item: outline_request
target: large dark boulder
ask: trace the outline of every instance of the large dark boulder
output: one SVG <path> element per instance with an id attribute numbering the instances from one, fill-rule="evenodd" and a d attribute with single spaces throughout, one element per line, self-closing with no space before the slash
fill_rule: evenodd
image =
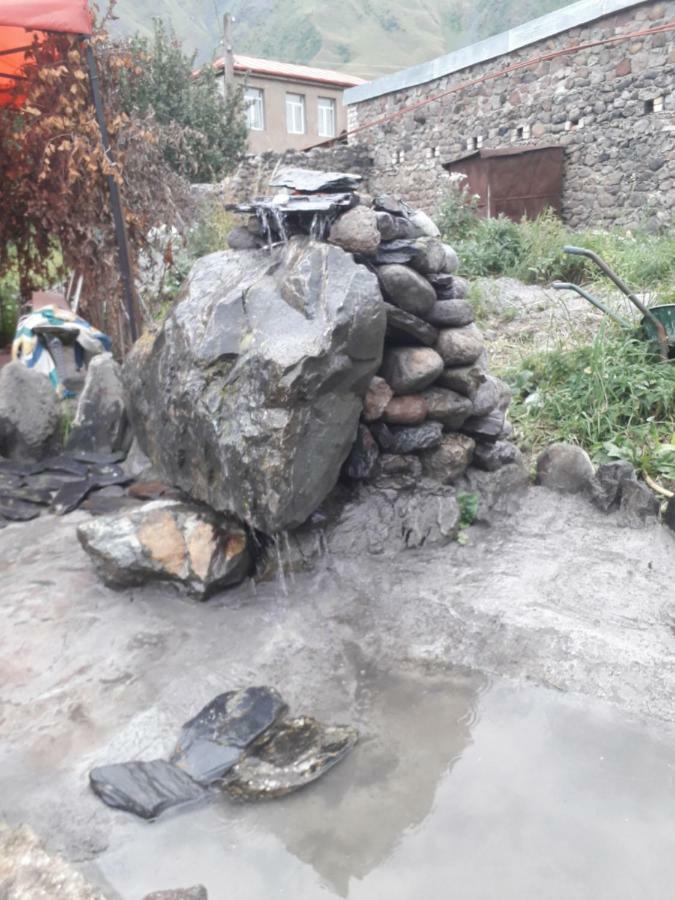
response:
<path id="1" fill-rule="evenodd" d="M 386 317 L 376 277 L 339 247 L 293 238 L 288 246 L 273 251 L 219 252 L 200 259 L 190 273 L 179 300 L 155 340 L 142 338 L 125 364 L 124 375 L 128 410 L 141 447 L 163 479 L 220 511 L 229 511 L 267 534 L 297 526 L 307 518 L 332 489 L 354 441 L 365 391 L 381 363 Z"/>

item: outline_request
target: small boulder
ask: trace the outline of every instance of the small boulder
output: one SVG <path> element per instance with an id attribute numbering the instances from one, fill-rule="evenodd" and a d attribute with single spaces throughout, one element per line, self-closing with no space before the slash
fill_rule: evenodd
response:
<path id="1" fill-rule="evenodd" d="M 129 511 L 85 522 L 78 527 L 77 536 L 82 546 L 92 559 L 101 578 L 114 588 L 141 585 L 151 580 L 170 581 L 202 599 L 219 590 L 242 581 L 249 573 L 251 566 L 248 535 L 242 526 L 232 518 L 217 515 L 206 508 L 173 500 L 159 500 Z"/>
<path id="2" fill-rule="evenodd" d="M 434 238 L 440 237 L 440 230 L 430 217 L 426 213 L 421 210 L 418 210 L 409 216 L 410 221 L 425 235 Z"/>
<path id="3" fill-rule="evenodd" d="M 28 368 L 18 361 L 12 361 L 0 369 L 0 456 L 21 460 L 38 460 L 47 455 L 57 439 L 56 433 L 59 425 L 59 401 L 50 380 L 43 374 Z"/>
<path id="4" fill-rule="evenodd" d="M 499 440 L 494 443 L 478 443 L 473 452 L 472 465 L 481 470 L 491 472 L 496 471 L 506 465 L 515 464 L 522 466 L 523 462 L 521 452 L 517 446 L 509 441 Z"/>
<path id="5" fill-rule="evenodd" d="M 436 302 L 436 294 L 432 286 L 422 275 L 405 265 L 399 264 L 389 264 L 378 267 L 377 273 L 384 293 L 391 303 L 417 316 L 424 317 Z"/>
<path id="6" fill-rule="evenodd" d="M 423 451 L 420 456 L 424 473 L 440 483 L 447 484 L 454 481 L 464 474 L 471 461 L 476 441 L 466 435 L 458 434 L 444 435 L 439 447 Z"/>
<path id="7" fill-rule="evenodd" d="M 360 205 L 346 212 L 337 219 L 332 226 L 328 238 L 330 242 L 339 246 L 348 252 L 369 255 L 375 254 L 381 240 L 381 236 L 378 226 L 377 213 L 365 206 Z"/>
<path id="8" fill-rule="evenodd" d="M 467 397 L 472 400 L 488 376 L 486 369 L 479 358 L 476 362 L 467 366 L 445 367 L 437 380 L 438 385 L 449 388 Z"/>
<path id="9" fill-rule="evenodd" d="M 415 455 L 405 455 L 384 453 L 379 456 L 377 465 L 375 469 L 375 476 L 378 478 L 399 480 L 400 478 L 416 481 L 422 476 L 422 466 L 419 457 Z"/>
<path id="10" fill-rule="evenodd" d="M 386 338 L 390 343 L 403 344 L 408 344 L 412 342 L 418 342 L 423 345 L 432 347 L 437 343 L 439 332 L 435 327 L 422 319 L 391 304 L 384 303 L 387 316 L 387 325 Z"/>
<path id="11" fill-rule="evenodd" d="M 114 359 L 109 352 L 94 357 L 89 365 L 83 390 L 79 398 L 75 418 L 66 445 L 66 452 L 79 451 L 109 453 L 121 450 L 125 445 L 128 427 L 120 365 Z"/>
<path id="12" fill-rule="evenodd" d="M 462 426 L 462 431 L 478 441 L 490 442 L 494 442 L 509 435 L 509 426 L 505 419 L 505 411 L 498 408 L 484 416 L 472 416 L 465 421 Z"/>
<path id="13" fill-rule="evenodd" d="M 466 300 L 462 299 L 440 300 L 433 306 L 427 315 L 427 320 L 433 325 L 443 328 L 452 328 L 465 326 L 471 324 L 474 320 L 474 311 L 472 305 Z"/>
<path id="14" fill-rule="evenodd" d="M 390 427 L 383 423 L 377 423 L 372 429 L 382 450 L 392 453 L 406 455 L 421 450 L 437 446 L 441 443 L 443 435 L 442 425 L 437 422 L 427 422 L 418 427 L 396 426 Z"/>
<path id="15" fill-rule="evenodd" d="M 658 521 L 660 510 L 660 502 L 653 492 L 642 482 L 627 480 L 621 484 L 621 496 L 619 510 L 620 521 L 623 526 L 634 528 L 638 528 L 653 524 Z"/>
<path id="16" fill-rule="evenodd" d="M 393 391 L 385 379 L 378 376 L 373 376 L 367 389 L 363 403 L 363 419 L 367 422 L 375 421 L 381 418 L 386 407 L 393 396 Z"/>
<path id="17" fill-rule="evenodd" d="M 383 415 L 384 421 L 389 424 L 408 425 L 418 425 L 423 423 L 427 417 L 428 409 L 426 399 L 421 395 L 417 394 L 415 395 L 395 396 L 390 402 L 386 408 Z"/>
<path id="18" fill-rule="evenodd" d="M 208 894 L 206 888 L 202 885 L 196 885 L 188 888 L 179 888 L 155 891 L 145 895 L 141 900 L 208 900 Z"/>
<path id="19" fill-rule="evenodd" d="M 475 362 L 484 350 L 481 334 L 478 328 L 473 324 L 458 328 L 444 329 L 440 333 L 436 349 L 443 359 L 445 366 L 466 366 Z"/>
<path id="20" fill-rule="evenodd" d="M 537 474 L 536 479 L 538 484 L 561 493 L 580 493 L 590 489 L 594 476 L 594 467 L 588 454 L 580 447 L 564 443 L 555 443 L 542 452 L 537 460 L 536 469 Z"/>
<path id="21" fill-rule="evenodd" d="M 416 270 L 425 275 L 442 272 L 446 263 L 445 245 L 439 239 L 430 237 L 423 237 L 415 240 L 413 245 L 414 253 L 409 264 Z"/>
<path id="22" fill-rule="evenodd" d="M 396 395 L 401 395 L 419 392 L 433 383 L 443 369 L 443 360 L 434 349 L 423 347 L 395 347 L 387 350 L 384 356 L 381 373 Z"/>
<path id="23" fill-rule="evenodd" d="M 379 448 L 369 429 L 361 423 L 358 428 L 356 440 L 343 467 L 343 473 L 349 478 L 355 480 L 364 480 L 370 477 L 379 456 Z"/>
<path id="24" fill-rule="evenodd" d="M 231 249 L 240 251 L 243 250 L 252 250 L 261 248 L 265 245 L 265 241 L 260 235 L 252 233 L 249 227 L 245 226 L 236 226 L 229 234 L 227 239 L 228 245 Z"/>
<path id="25" fill-rule="evenodd" d="M 428 417 L 433 420 L 441 422 L 446 429 L 459 429 L 466 420 L 472 413 L 472 402 L 466 397 L 450 389 L 434 386 L 425 391 L 423 396 L 428 408 Z"/>
<path id="26" fill-rule="evenodd" d="M 638 480 L 635 471 L 631 463 L 626 460 L 620 460 L 613 462 L 599 465 L 591 484 L 591 499 L 595 506 L 605 512 L 619 505 L 621 497 L 622 487 L 625 482 Z"/>
<path id="27" fill-rule="evenodd" d="M 459 258 L 454 248 L 447 244 L 443 244 L 444 254 L 444 264 L 442 268 L 442 271 L 447 274 L 454 274 L 459 266 Z"/>
<path id="28" fill-rule="evenodd" d="M 511 399 L 511 392 L 508 386 L 501 380 L 487 374 L 485 379 L 476 392 L 473 398 L 473 415 L 478 416 L 485 416 L 497 408 L 504 410 L 507 409 Z"/>

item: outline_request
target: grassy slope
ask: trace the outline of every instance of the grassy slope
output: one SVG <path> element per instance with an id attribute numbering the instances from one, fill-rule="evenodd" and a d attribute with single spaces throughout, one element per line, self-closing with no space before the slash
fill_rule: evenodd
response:
<path id="1" fill-rule="evenodd" d="M 497 5 L 491 0 L 332 0 L 192 0 L 118 0 L 116 9 L 119 20 L 117 30 L 126 33 L 149 30 L 153 16 L 159 16 L 171 22 L 177 34 L 187 48 L 197 50 L 200 59 L 209 59 L 214 51 L 219 53 L 220 19 L 223 12 L 230 11 L 235 17 L 234 37 L 236 50 L 243 53 L 337 68 L 367 77 L 375 77 L 437 56 L 564 5 L 564 0 L 502 0 Z"/>

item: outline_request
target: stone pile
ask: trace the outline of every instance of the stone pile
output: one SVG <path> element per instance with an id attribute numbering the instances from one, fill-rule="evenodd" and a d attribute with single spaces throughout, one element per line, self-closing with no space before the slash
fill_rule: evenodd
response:
<path id="1" fill-rule="evenodd" d="M 489 472 L 519 460 L 518 449 L 507 441 L 511 430 L 505 418 L 510 401 L 509 387 L 489 373 L 486 351 L 469 299 L 469 283 L 457 275 L 459 260 L 454 249 L 442 241 L 438 228 L 425 213 L 413 210 L 400 198 L 387 195 L 372 197 L 358 192 L 358 176 L 285 170 L 278 174 L 272 184 L 285 190 L 270 200 L 254 201 L 236 208 L 251 215 L 246 225 L 236 228 L 230 238 L 231 247 L 245 246 L 244 232 L 251 247 L 287 241 L 290 235 L 305 233 L 341 247 L 377 276 L 383 300 L 386 322 L 381 368 L 368 386 L 356 440 L 342 472 L 349 479 L 362 481 L 381 476 L 427 477 L 445 484 L 455 482 L 471 464 Z"/>

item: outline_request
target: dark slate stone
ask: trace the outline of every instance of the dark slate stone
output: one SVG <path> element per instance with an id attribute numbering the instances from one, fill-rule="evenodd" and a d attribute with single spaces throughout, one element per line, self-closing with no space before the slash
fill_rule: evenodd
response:
<path id="1" fill-rule="evenodd" d="M 517 446 L 507 441 L 499 440 L 494 443 L 478 443 L 473 452 L 472 465 L 479 469 L 490 472 L 496 471 L 506 465 L 517 463 L 522 465 L 522 454 Z"/>
<path id="2" fill-rule="evenodd" d="M 310 717 L 301 717 L 283 721 L 272 730 L 235 768 L 225 786 L 226 793 L 238 799 L 257 799 L 279 797 L 299 789 L 318 779 L 348 754 L 358 741 L 358 732 L 353 728 L 346 726 L 326 726 Z"/>
<path id="3" fill-rule="evenodd" d="M 636 529 L 657 521 L 660 510 L 660 502 L 653 492 L 642 482 L 626 480 L 621 487 L 620 516 L 623 524 Z"/>
<path id="4" fill-rule="evenodd" d="M 411 338 L 425 346 L 434 346 L 438 338 L 438 330 L 422 319 L 400 308 L 385 302 L 385 308 L 387 316 L 387 327 L 386 338 L 390 343 L 403 344 L 409 344 Z"/>
<path id="5" fill-rule="evenodd" d="M 67 485 L 80 482 L 87 479 L 87 471 L 86 468 L 83 476 L 62 472 L 44 472 L 31 476 L 29 480 L 31 488 L 36 489 L 52 491 L 57 491 Z"/>
<path id="6" fill-rule="evenodd" d="M 395 264 L 400 264 L 407 265 L 418 256 L 419 250 L 414 241 L 409 239 L 399 239 L 390 241 L 384 241 L 379 245 L 375 259 L 376 265 Z"/>
<path id="7" fill-rule="evenodd" d="M 227 692 L 217 696 L 194 717 L 184 724 L 171 761 L 189 774 L 194 780 L 204 784 L 209 784 L 223 777 L 241 757 L 248 746 L 277 721 L 287 713 L 287 706 L 276 691 L 267 687 L 253 687 L 242 690 Z"/>
<path id="8" fill-rule="evenodd" d="M 379 450 L 377 444 L 370 431 L 365 425 L 359 424 L 356 441 L 343 467 L 343 473 L 349 478 L 356 480 L 361 480 L 369 478 L 371 474 L 379 456 Z"/>
<path id="9" fill-rule="evenodd" d="M 462 428 L 462 432 L 472 437 L 478 441 L 493 442 L 500 438 L 504 429 L 505 421 L 505 414 L 502 410 L 496 409 L 487 415 L 480 417 L 471 417 L 464 422 Z"/>
<path id="10" fill-rule="evenodd" d="M 52 511 L 57 515 L 62 516 L 72 511 L 78 507 L 95 487 L 95 483 L 89 478 L 84 479 L 65 484 L 57 491 L 52 501 Z"/>
<path id="11" fill-rule="evenodd" d="M 269 184 L 273 187 L 286 187 L 299 192 L 322 192 L 331 193 L 357 190 L 362 179 L 360 175 L 352 173 L 326 172 L 300 168 L 285 167 L 279 170 Z"/>
<path id="12" fill-rule="evenodd" d="M 590 494 L 592 502 L 602 511 L 607 512 L 613 508 L 618 507 L 621 499 L 621 493 L 623 484 L 628 481 L 632 482 L 637 480 L 636 472 L 631 463 L 625 460 L 620 460 L 611 463 L 601 464 L 597 469 L 590 485 Z"/>
<path id="13" fill-rule="evenodd" d="M 99 767 L 92 770 L 89 776 L 91 788 L 108 806 L 130 812 L 142 818 L 151 819 L 156 817 L 167 808 L 189 802 L 197 801 L 207 795 L 205 789 L 194 781 L 183 771 L 171 763 L 164 760 L 156 760 L 148 762 L 130 762 Z"/>
<path id="14" fill-rule="evenodd" d="M 26 502 L 8 495 L 0 495 L 0 517 L 13 521 L 29 521 L 40 516 L 40 511 L 39 506 L 31 502 Z"/>
<path id="15" fill-rule="evenodd" d="M 428 281 L 438 290 L 453 290 L 455 275 L 444 273 L 432 273 L 427 276 Z"/>
<path id="16" fill-rule="evenodd" d="M 461 299 L 449 299 L 447 300 L 439 300 L 431 309 L 427 315 L 429 321 L 434 325 L 445 328 L 450 327 L 460 327 L 468 325 L 473 322 L 475 317 L 473 308 L 468 301 Z"/>
<path id="17" fill-rule="evenodd" d="M 34 488 L 29 485 L 21 487 L 17 487 L 11 490 L 4 489 L 0 483 L 0 498 L 12 498 L 19 501 L 45 506 L 50 504 L 51 500 L 51 491 L 44 489 Z"/>
<path id="18" fill-rule="evenodd" d="M 390 194 L 381 194 L 374 197 L 374 208 L 391 214 L 397 216 L 407 216 L 409 213 L 409 207 L 399 198 Z"/>
<path id="19" fill-rule="evenodd" d="M 81 478 L 87 475 L 88 469 L 86 464 L 68 456 L 62 455 L 60 456 L 48 457 L 31 467 L 30 474 L 38 474 L 44 472 L 61 472 L 70 474 Z"/>
<path id="20" fill-rule="evenodd" d="M 0 492 L 11 492 L 21 487 L 24 482 L 24 480 L 22 476 L 6 471 L 0 470 Z"/>
<path id="21" fill-rule="evenodd" d="M 443 435 L 443 425 L 439 422 L 427 422 L 419 426 L 388 426 L 383 423 L 376 423 L 372 426 L 372 430 L 381 448 L 389 453 L 405 455 L 420 450 L 438 446 L 441 442 Z"/>
<path id="22" fill-rule="evenodd" d="M 420 232 L 417 228 L 409 219 L 383 211 L 376 212 L 377 220 L 377 226 L 383 241 L 387 241 L 403 239 L 412 239 L 419 236 Z"/>
<path id="23" fill-rule="evenodd" d="M 66 444 L 66 452 L 71 453 L 75 450 L 100 453 L 111 453 L 121 450 L 128 445 L 128 425 L 125 407 L 120 364 L 108 353 L 103 353 L 93 358 L 89 365 L 83 389 L 79 397 L 75 417 Z"/>
<path id="24" fill-rule="evenodd" d="M 74 449 L 68 456 L 73 459 L 88 465 L 103 466 L 111 465 L 123 461 L 126 455 L 125 451 L 107 452 L 99 452 Z"/>

